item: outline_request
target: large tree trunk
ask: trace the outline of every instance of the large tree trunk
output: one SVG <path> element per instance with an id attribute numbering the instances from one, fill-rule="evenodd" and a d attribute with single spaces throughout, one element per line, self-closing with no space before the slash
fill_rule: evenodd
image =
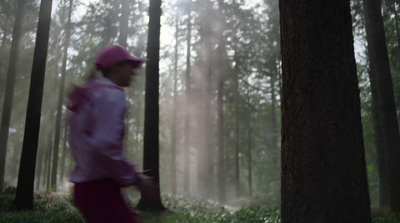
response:
<path id="1" fill-rule="evenodd" d="M 52 0 L 42 0 L 40 6 L 39 20 L 38 25 L 35 49 L 34 54 L 28 103 L 22 152 L 19 173 L 15 202 L 18 209 L 33 209 L 33 200 L 34 182 L 36 158 L 38 145 L 38 139 L 40 127 L 40 123 L 42 100 L 45 71 L 48 45 L 51 16 Z"/>
<path id="2" fill-rule="evenodd" d="M 18 52 L 20 40 L 20 36 L 22 23 L 25 0 L 18 0 L 17 5 L 16 16 L 14 25 L 9 63 L 7 75 L 6 86 L 4 98 L 2 116 L 0 134 L 0 192 L 4 191 L 3 190 L 5 172 L 6 158 L 8 138 L 10 122 L 14 91 L 15 86 L 16 72 L 17 63 L 18 57 Z"/>
<path id="3" fill-rule="evenodd" d="M 292 222 L 303 223 L 334 223 L 338 222 L 349 223 L 367 223 L 371 221 L 362 128 L 360 102 L 352 35 L 352 27 L 350 11 L 350 2 L 346 0 L 304 1 L 280 0 L 281 34 L 283 81 L 282 122 L 282 164 L 281 211 L 282 223 Z"/>
<path id="4" fill-rule="evenodd" d="M 364 0 L 364 9 L 366 24 L 366 29 L 370 62 L 370 71 L 371 87 L 374 88 L 372 93 L 376 93 L 376 100 L 372 101 L 377 103 L 373 107 L 377 109 L 377 115 L 382 128 L 381 135 L 384 137 L 382 142 L 384 147 L 388 171 L 390 198 L 390 209 L 394 212 L 400 214 L 400 170 L 400 141 L 399 128 L 397 119 L 393 88 L 389 60 L 386 45 L 386 41 L 382 16 L 380 11 L 381 5 L 380 0 Z"/>
<path id="5" fill-rule="evenodd" d="M 191 115 L 190 112 L 192 107 L 191 96 L 191 80 L 190 76 L 191 72 L 191 28 L 191 5 L 192 3 L 191 0 L 188 4 L 187 32 L 186 42 L 187 42 L 186 74 L 185 77 L 186 86 L 185 95 L 186 106 L 185 110 L 184 129 L 185 129 L 184 134 L 184 175 L 184 192 L 189 194 L 190 190 L 190 146 L 191 148 L 190 137 L 191 133 L 190 122 Z"/>
<path id="6" fill-rule="evenodd" d="M 161 0 L 150 0 L 149 15 L 149 29 L 147 47 L 147 56 L 149 59 L 146 66 L 145 107 L 144 143 L 143 170 L 149 170 L 146 174 L 153 178 L 153 180 L 157 187 L 156 195 L 159 196 L 150 201 L 141 198 L 138 205 L 138 209 L 144 211 L 157 212 L 165 210 L 165 208 L 161 202 L 160 190 L 159 159 L 159 60 L 160 36 Z"/>
<path id="7" fill-rule="evenodd" d="M 61 75 L 61 79 L 59 85 L 59 92 L 57 108 L 56 124 L 55 128 L 54 145 L 53 159 L 52 168 L 52 172 L 51 185 L 53 190 L 57 191 L 57 181 L 58 165 L 59 149 L 60 141 L 61 123 L 61 119 L 63 111 L 62 107 L 64 100 L 64 93 L 66 73 L 66 68 L 68 56 L 68 51 L 71 33 L 71 16 L 72 12 L 73 0 L 69 1 L 68 15 L 67 22 L 65 26 L 65 35 L 62 67 Z"/>

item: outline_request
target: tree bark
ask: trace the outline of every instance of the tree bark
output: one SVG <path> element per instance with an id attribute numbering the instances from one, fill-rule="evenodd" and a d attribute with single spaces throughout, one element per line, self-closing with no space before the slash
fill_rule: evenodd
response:
<path id="1" fill-rule="evenodd" d="M 281 213 L 282 223 L 292 222 L 303 223 L 332 223 L 336 222 L 351 223 L 371 223 L 370 209 L 361 118 L 360 100 L 353 44 L 350 4 L 349 0 L 303 1 L 280 0 L 281 38 L 281 48 L 283 76 L 282 125 L 282 144 Z"/>
<path id="2" fill-rule="evenodd" d="M 158 195 L 151 201 L 144 200 L 142 196 L 137 207 L 139 210 L 151 212 L 158 212 L 166 210 L 161 201 L 160 191 L 159 158 L 159 60 L 160 36 L 161 0 L 150 0 L 149 15 L 149 29 L 147 47 L 147 56 L 149 59 L 146 66 L 145 107 L 144 143 L 144 147 L 143 166 L 144 170 L 149 170 L 147 173 L 153 180 L 157 187 L 156 193 Z"/>
<path id="3" fill-rule="evenodd" d="M 398 171 L 400 168 L 400 164 L 398 161 L 400 158 L 400 136 L 397 118 L 392 79 L 391 74 L 388 54 L 386 46 L 386 41 L 383 21 L 380 9 L 381 9 L 381 4 L 380 0 L 364 0 L 364 8 L 369 57 L 370 61 L 370 70 L 371 88 L 374 88 L 372 93 L 376 93 L 376 100 L 372 101 L 377 103 L 374 106 L 378 111 L 377 115 L 382 128 L 382 133 L 383 139 L 382 143 L 384 148 L 388 170 L 388 174 L 390 197 L 390 210 L 399 214 L 400 214 L 400 172 Z"/>
<path id="4" fill-rule="evenodd" d="M 2 116 L 0 134 L 0 192 L 4 191 L 3 190 L 5 172 L 6 160 L 7 147 L 9 130 L 13 99 L 15 84 L 17 64 L 18 57 L 18 53 L 20 41 L 21 30 L 25 0 L 18 0 L 17 5 L 16 16 L 14 25 L 9 63 L 7 75 L 6 86 L 4 98 Z"/>
<path id="5" fill-rule="evenodd" d="M 40 127 L 41 110 L 45 70 L 46 66 L 47 51 L 48 45 L 51 16 L 52 0 L 41 0 L 39 18 L 33 62 L 29 95 L 26 119 L 24 136 L 20 166 L 15 200 L 15 204 L 18 209 L 33 209 L 33 200 L 34 182 L 36 159 L 38 143 L 38 138 Z"/>

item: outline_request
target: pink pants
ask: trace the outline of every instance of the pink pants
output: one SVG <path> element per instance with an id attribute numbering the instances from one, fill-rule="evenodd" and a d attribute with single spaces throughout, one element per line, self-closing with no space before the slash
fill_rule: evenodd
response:
<path id="1" fill-rule="evenodd" d="M 116 183 L 109 179 L 96 181 L 83 183 L 76 183 L 74 187 L 74 194 L 75 204 L 83 215 L 87 223 L 138 223 L 135 219 L 137 216 L 130 208 L 124 199 L 121 193 L 120 188 Z"/>

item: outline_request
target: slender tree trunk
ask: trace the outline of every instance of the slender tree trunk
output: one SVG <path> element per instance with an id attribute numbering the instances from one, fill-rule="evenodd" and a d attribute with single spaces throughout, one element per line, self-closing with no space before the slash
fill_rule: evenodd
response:
<path id="1" fill-rule="evenodd" d="M 39 131 L 40 129 L 40 121 L 42 100 L 45 70 L 46 66 L 47 51 L 48 45 L 51 15 L 52 0 L 42 0 L 40 6 L 39 20 L 38 25 L 35 49 L 34 54 L 28 103 L 22 152 L 19 173 L 18 181 L 15 200 L 15 204 L 18 209 L 33 209 L 33 202 L 34 180 Z"/>
<path id="2" fill-rule="evenodd" d="M 218 96 L 217 102 L 218 124 L 218 197 L 220 202 L 222 203 L 226 202 L 226 177 L 225 160 L 225 156 L 224 133 L 224 98 L 223 100 L 224 94 L 224 81 L 222 75 L 224 74 L 220 73 L 221 78 L 220 76 L 218 83 Z"/>
<path id="3" fill-rule="evenodd" d="M 217 99 L 217 107 L 218 121 L 217 123 L 218 141 L 218 199 L 220 203 L 226 203 L 226 182 L 225 159 L 224 131 L 224 80 L 225 64 L 224 62 L 225 42 L 222 29 L 219 35 L 219 46 L 217 50 L 218 63 L 219 65 L 217 69 L 218 92 Z M 223 9 L 224 5 L 223 0 L 218 0 L 218 7 L 219 13 L 222 17 L 223 13 Z M 221 17 L 221 23 L 226 18 Z"/>
<path id="4" fill-rule="evenodd" d="M 62 149 L 63 148 L 61 160 L 61 171 L 60 180 L 62 181 L 64 180 L 65 172 L 65 168 L 67 156 L 67 142 L 68 128 L 66 127 L 64 127 L 64 130 L 63 145 Z"/>
<path id="5" fill-rule="evenodd" d="M 7 147 L 9 130 L 13 99 L 15 84 L 18 55 L 18 52 L 20 40 L 21 30 L 25 0 L 18 0 L 17 5 L 16 16 L 14 24 L 13 35 L 12 39 L 10 56 L 5 91 L 3 106 L 1 125 L 0 134 L 0 192 L 4 191 L 3 190 L 5 172 L 6 160 Z"/>
<path id="6" fill-rule="evenodd" d="M 150 0 L 149 15 L 149 29 L 147 47 L 147 52 L 149 60 L 146 67 L 146 81 L 145 108 L 144 145 L 143 168 L 148 171 L 148 175 L 153 178 L 154 182 L 157 186 L 157 197 L 150 201 L 144 200 L 142 195 L 138 205 L 139 210 L 154 212 L 164 211 L 165 209 L 161 202 L 160 190 L 159 159 L 159 60 L 160 36 L 161 0 Z"/>
<path id="7" fill-rule="evenodd" d="M 52 172 L 51 185 L 56 192 L 57 188 L 57 181 L 58 165 L 59 149 L 60 139 L 61 123 L 61 119 L 63 111 L 62 107 L 64 100 L 64 93 L 66 73 L 66 68 L 68 56 L 68 51 L 71 33 L 71 18 L 72 12 L 73 0 L 69 1 L 68 17 L 67 22 L 65 26 L 65 38 L 63 56 L 63 61 L 62 65 L 61 78 L 59 88 L 59 94 L 57 108 L 56 124 L 55 129 L 54 149 L 53 156 Z"/>
<path id="8" fill-rule="evenodd" d="M 179 28 L 179 22 L 178 11 L 176 11 L 175 26 L 176 24 L 175 39 L 175 44 L 174 65 L 174 77 L 173 98 L 173 102 L 172 121 L 171 148 L 171 189 L 172 193 L 176 194 L 176 157 L 177 151 L 176 153 L 177 147 L 176 149 L 177 133 L 177 126 L 176 128 L 177 122 L 177 88 L 178 58 L 179 34 L 178 36 Z"/>
<path id="9" fill-rule="evenodd" d="M 377 161 L 379 177 L 379 200 L 380 198 L 379 204 L 381 209 L 386 210 L 390 210 L 390 194 L 389 189 L 388 172 L 388 168 L 384 149 L 383 140 L 383 129 L 382 124 L 380 120 L 380 115 L 378 110 L 376 106 L 377 106 L 378 101 L 376 90 L 376 81 L 373 75 L 370 75 L 371 86 L 372 96 L 372 110 L 374 126 L 374 132 L 375 144 L 377 156 Z"/>
<path id="10" fill-rule="evenodd" d="M 251 198 L 253 194 L 252 185 L 252 152 L 253 148 L 252 135 L 252 108 L 249 106 L 247 109 L 246 123 L 247 137 L 247 147 L 248 145 L 247 152 L 247 157 L 248 177 L 248 182 L 249 194 L 250 198 Z M 251 104 L 250 101 L 250 84 L 247 88 L 247 99 L 246 104 Z"/>
<path id="11" fill-rule="evenodd" d="M 282 223 L 294 222 L 299 223 L 367 223 L 371 222 L 370 203 L 368 189 L 361 119 L 361 110 L 356 67 L 354 56 L 350 2 L 346 0 L 304 1 L 280 0 L 281 45 L 283 80 L 282 121 L 282 144 L 281 213 Z"/>
<path id="12" fill-rule="evenodd" d="M 368 47 L 370 62 L 370 72 L 371 86 L 376 84 L 375 90 L 371 91 L 377 95 L 375 107 L 379 113 L 377 113 L 379 121 L 382 126 L 383 145 L 387 159 L 390 197 L 390 210 L 399 214 L 400 214 L 400 172 L 398 171 L 400 168 L 400 164 L 398 161 L 400 158 L 400 136 L 398 123 L 397 119 L 392 80 L 388 55 L 386 45 L 386 41 L 383 22 L 380 9 L 381 8 L 381 4 L 380 0 L 364 0 L 364 9 L 366 24 L 366 28 Z"/>
<path id="13" fill-rule="evenodd" d="M 22 142 L 18 141 L 15 146 L 14 149 L 13 154 L 11 160 L 12 166 L 11 171 L 12 169 L 11 174 L 12 178 L 17 178 L 17 175 L 18 165 L 17 165 L 19 160 L 17 159 L 20 157 L 21 147 L 21 143 Z"/>
<path id="14" fill-rule="evenodd" d="M 3 34 L 1 40 L 0 50 L 1 52 L 5 52 L 5 46 L 9 44 L 6 44 L 8 34 L 6 30 L 2 30 Z M 0 53 L 0 61 L 3 61 L 0 64 L 0 76 L 3 76 L 4 67 L 5 63 L 4 61 L 5 59 L 5 55 L 1 55 Z M 3 98 L 4 93 L 3 90 L 5 86 L 3 82 L 0 86 L 0 99 Z M 0 110 L 3 111 L 3 107 L 0 107 Z M 0 105 L 3 106 L 1 103 Z"/>
<path id="15" fill-rule="evenodd" d="M 235 53 L 235 71 L 234 88 L 235 108 L 235 182 L 236 196 L 241 196 L 240 182 L 239 169 L 240 164 L 239 162 L 240 144 L 239 127 L 239 119 L 240 121 L 239 112 L 239 101 L 240 97 L 239 92 L 239 75 L 238 71 L 239 59 L 236 51 Z"/>
<path id="16" fill-rule="evenodd" d="M 275 75 L 278 76 L 278 72 L 275 65 L 275 69 L 273 74 L 271 74 L 271 115 L 272 131 L 272 135 L 271 140 L 272 146 L 271 151 L 272 149 L 272 162 L 274 165 L 278 165 L 279 156 L 278 141 L 278 131 L 276 113 L 276 99 L 275 80 Z"/>
<path id="17" fill-rule="evenodd" d="M 120 30 L 119 37 L 118 41 L 121 46 L 126 47 L 127 47 L 127 43 L 128 33 L 129 24 L 130 6 L 129 1 L 132 1 L 130 0 L 122 0 L 121 5 L 120 25 Z"/>
<path id="18" fill-rule="evenodd" d="M 44 150 L 43 152 L 45 157 L 44 164 L 44 168 L 43 175 L 44 173 L 42 184 L 43 186 L 48 188 L 49 187 L 50 177 L 50 172 L 51 154 L 51 150 L 52 138 L 50 133 L 48 133 L 46 137 L 46 141 L 44 145 Z"/>
<path id="19" fill-rule="evenodd" d="M 191 72 L 191 8 L 190 3 L 191 5 L 191 0 L 188 6 L 187 32 L 187 40 L 186 38 L 187 46 L 186 71 L 185 79 L 186 83 L 185 98 L 186 103 L 185 114 L 185 124 L 184 129 L 185 127 L 184 136 L 184 192 L 188 194 L 190 191 L 190 149 L 191 145 L 190 140 L 191 131 L 190 124 L 190 112 L 192 107 L 191 94 L 191 80 L 190 76 Z"/>
<path id="20" fill-rule="evenodd" d="M 389 186 L 388 169 L 385 152 L 383 141 L 383 127 L 380 119 L 381 119 L 378 108 L 378 98 L 377 89 L 376 75 L 371 75 L 371 71 L 369 74 L 371 84 L 372 106 L 372 110 L 374 129 L 374 135 L 377 158 L 378 173 L 379 179 L 379 207 L 384 210 L 390 210 L 390 195 Z"/>
<path id="21" fill-rule="evenodd" d="M 126 48 L 128 47 L 127 41 L 128 37 L 129 22 L 130 8 L 130 2 L 135 1 L 133 0 L 121 0 L 120 6 L 119 27 L 119 32 L 118 41 L 119 45 L 120 45 Z M 129 149 L 128 141 L 129 143 L 129 136 L 131 135 L 130 130 L 130 123 L 129 121 L 131 116 L 129 112 L 127 114 L 125 126 L 124 148 Z M 129 96 L 129 90 L 132 90 L 130 89 L 127 90 Z"/>
<path id="22" fill-rule="evenodd" d="M 44 150 L 43 146 L 40 146 L 38 149 L 38 161 L 37 159 L 38 167 L 36 169 L 36 174 L 35 178 L 36 182 L 36 190 L 39 190 L 40 188 L 40 184 L 42 176 L 42 170 L 43 158 L 45 150 Z M 43 142 L 42 143 L 43 145 Z"/>
<path id="23" fill-rule="evenodd" d="M 119 29 L 118 44 L 126 48 L 128 47 L 128 38 L 129 20 L 129 16 L 131 12 L 130 6 L 130 2 L 135 1 L 133 0 L 121 0 L 120 11 L 121 13 L 119 17 Z M 131 134 L 129 130 L 130 130 L 130 125 L 129 121 L 131 117 L 129 111 L 127 114 L 125 126 L 125 131 L 124 146 L 128 151 L 129 147 L 128 143 Z M 127 90 L 129 96 L 129 90 L 132 90 L 130 89 Z"/>
<path id="24" fill-rule="evenodd" d="M 198 191 L 201 196 L 207 198 L 212 197 L 213 179 L 213 173 L 212 158 L 213 154 L 211 142 L 212 127 L 211 126 L 211 72 L 212 48 L 211 39 L 212 31 L 209 23 L 204 17 L 201 23 L 201 29 L 200 33 L 202 45 L 204 50 L 202 68 L 201 66 L 202 83 L 201 87 L 202 99 L 200 100 L 201 104 L 201 126 L 200 130 L 202 145 L 198 149 L 197 170 L 198 176 L 197 174 Z M 204 14 L 210 15 L 212 8 L 210 1 L 206 1 L 205 4 Z"/>
<path id="25" fill-rule="evenodd" d="M 205 146 L 204 133 L 203 129 L 205 128 L 204 117 L 204 81 L 198 81 L 204 79 L 205 67 L 204 59 L 204 55 L 201 55 L 196 63 L 196 71 L 195 75 L 196 85 L 195 84 L 197 93 L 193 93 L 193 98 L 196 97 L 196 108 L 193 110 L 199 111 L 199 112 L 196 118 L 196 135 L 199 137 L 193 137 L 197 139 L 195 143 L 196 147 L 196 151 L 197 151 L 196 155 L 197 191 L 196 189 L 197 194 L 203 197 L 205 193 L 204 185 L 202 184 L 205 180 L 204 179 L 204 173 L 203 169 L 205 169 L 205 165 L 203 162 L 205 155 L 204 156 Z M 199 43 L 202 49 L 206 49 L 204 42 L 204 24 L 200 22 L 199 30 L 199 34 L 200 38 Z"/>
<path id="26" fill-rule="evenodd" d="M 218 196 L 219 202 L 224 203 L 226 200 L 226 181 L 225 160 L 224 131 L 224 111 L 223 107 L 224 103 L 223 97 L 224 93 L 224 84 L 223 77 L 218 78 L 220 79 L 218 83 L 218 99 L 217 103 L 218 123 Z M 222 72 L 220 75 L 222 76 Z"/>
<path id="27" fill-rule="evenodd" d="M 397 41 L 397 45 L 400 46 L 400 35 L 399 24 L 399 20 L 397 11 L 396 6 L 397 5 L 396 2 L 393 2 L 393 6 L 395 19 L 396 33 Z"/>
<path id="28" fill-rule="evenodd" d="M 253 148 L 252 141 L 251 122 L 251 112 L 249 112 L 248 123 L 248 131 L 247 129 L 248 137 L 248 177 L 249 195 L 251 199 L 252 197 L 253 192 L 252 189 L 252 152 Z"/>
<path id="29" fill-rule="evenodd" d="M 220 202 L 223 203 L 226 201 L 226 181 L 225 160 L 224 131 L 224 98 L 223 100 L 224 94 L 224 68 L 218 68 L 218 84 L 217 107 L 218 121 L 217 125 L 218 131 L 217 129 L 218 135 L 218 197 Z M 222 62 L 224 48 L 220 46 L 218 50 L 218 55 Z M 223 66 L 223 63 L 220 63 L 220 66 Z M 223 43 L 220 41 L 221 44 Z M 222 38 L 221 39 L 223 42 Z"/>
<path id="30" fill-rule="evenodd" d="M 46 189 L 49 189 L 51 186 L 51 172 L 52 154 L 53 150 L 52 149 L 53 139 L 50 132 L 50 134 L 49 135 L 47 149 L 47 160 L 46 164 L 47 168 L 46 175 L 46 180 L 45 185 Z"/>
<path id="31" fill-rule="evenodd" d="M 204 179 L 203 183 L 205 191 L 204 192 L 206 197 L 210 198 L 213 197 L 214 183 L 214 166 L 213 168 L 214 148 L 212 142 L 213 129 L 211 112 L 212 94 L 211 84 L 212 66 L 211 62 L 213 57 L 211 56 L 213 55 L 211 42 L 210 35 L 208 35 L 206 41 L 206 53 L 207 55 L 205 68 L 206 68 L 205 78 L 204 99 L 204 127 L 203 131 L 204 143 L 204 158 L 203 162 L 205 167 L 203 175 Z M 211 34 L 211 29 L 208 33 Z M 212 27 L 207 27 L 210 29 Z"/>
<path id="32" fill-rule="evenodd" d="M 47 167 L 46 166 L 45 160 L 47 151 L 46 148 L 47 148 L 46 145 L 47 140 L 46 135 L 47 134 L 46 131 L 41 131 L 39 138 L 38 155 L 36 163 L 38 164 L 35 171 L 35 183 L 36 183 L 35 187 L 35 191 L 37 191 L 41 189 L 44 184 L 43 176 L 45 176 L 45 171 L 43 170 Z"/>

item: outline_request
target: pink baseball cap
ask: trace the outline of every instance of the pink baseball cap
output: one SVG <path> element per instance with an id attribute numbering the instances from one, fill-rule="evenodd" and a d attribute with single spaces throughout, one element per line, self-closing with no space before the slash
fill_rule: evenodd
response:
<path id="1" fill-rule="evenodd" d="M 106 70 L 111 67 L 121 62 L 126 61 L 131 61 L 132 63 L 132 69 L 138 68 L 146 61 L 149 59 L 145 58 L 132 56 L 126 49 L 119 45 L 108 45 L 101 49 L 98 53 L 95 60 L 95 63 L 98 69 L 102 71 Z"/>

